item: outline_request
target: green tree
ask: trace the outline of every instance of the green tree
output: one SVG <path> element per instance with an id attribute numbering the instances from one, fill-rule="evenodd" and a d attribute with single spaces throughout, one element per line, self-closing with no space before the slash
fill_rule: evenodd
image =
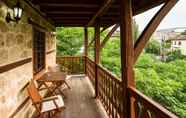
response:
<path id="1" fill-rule="evenodd" d="M 145 52 L 154 54 L 159 55 L 160 55 L 160 51 L 161 47 L 160 43 L 156 40 L 155 39 L 151 39 L 147 45 L 145 49 Z"/>
<path id="2" fill-rule="evenodd" d="M 138 38 L 139 34 L 139 27 L 134 18 L 133 23 L 133 38 L 135 42 Z"/>
<path id="3" fill-rule="evenodd" d="M 166 61 L 169 62 L 169 61 L 173 61 L 178 59 L 182 59 L 186 58 L 186 56 L 182 55 L 181 50 L 177 49 L 178 50 L 175 50 L 171 52 L 168 53 L 168 57 Z"/>
<path id="4" fill-rule="evenodd" d="M 57 35 L 57 55 L 75 55 L 80 54 L 80 51 L 83 45 L 83 40 L 84 35 L 83 28 L 68 28 L 60 27 L 56 29 Z"/>

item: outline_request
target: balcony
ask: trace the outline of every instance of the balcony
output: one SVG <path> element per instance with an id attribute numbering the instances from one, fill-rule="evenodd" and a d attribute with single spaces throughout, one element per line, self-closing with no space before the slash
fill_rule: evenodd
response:
<path id="1" fill-rule="evenodd" d="M 123 89 L 121 80 L 100 65 L 96 65 L 90 58 L 86 57 L 72 57 L 57 57 L 57 62 L 60 66 L 63 71 L 63 69 L 67 70 L 68 74 L 76 75 L 77 76 L 73 76 L 69 79 L 69 83 L 72 87 L 72 90 L 68 91 L 64 91 L 67 96 L 65 100 L 67 109 L 61 114 L 62 117 L 67 118 L 82 118 L 86 117 L 99 118 L 107 118 L 105 117 L 114 118 L 122 118 L 124 114 L 123 113 L 124 108 L 123 105 L 124 101 L 130 102 L 131 106 L 127 108 L 130 112 L 131 117 L 140 118 L 176 118 L 176 116 L 167 110 L 157 103 L 147 97 L 140 92 L 136 89 L 132 87 L 128 87 L 127 92 L 129 93 L 129 97 L 123 96 Z M 98 74 L 97 87 L 96 85 L 95 74 Z M 98 93 L 96 100 L 94 98 L 96 90 Z M 82 74 L 85 73 L 85 76 L 81 75 L 78 76 L 75 74 Z M 97 73 L 94 71 L 97 70 Z"/>

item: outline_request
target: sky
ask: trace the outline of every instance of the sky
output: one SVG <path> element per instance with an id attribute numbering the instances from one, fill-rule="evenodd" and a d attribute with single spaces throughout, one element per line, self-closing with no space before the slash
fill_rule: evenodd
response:
<path id="1" fill-rule="evenodd" d="M 186 0 L 179 0 L 179 1 L 174 7 L 168 14 L 161 23 L 157 29 L 157 30 L 170 28 L 179 27 L 186 27 Z M 138 15 L 134 17 L 136 21 L 139 26 L 139 30 L 142 31 L 147 24 L 154 15 L 160 8 L 162 6 L 158 7 L 157 7 L 142 14 Z"/>

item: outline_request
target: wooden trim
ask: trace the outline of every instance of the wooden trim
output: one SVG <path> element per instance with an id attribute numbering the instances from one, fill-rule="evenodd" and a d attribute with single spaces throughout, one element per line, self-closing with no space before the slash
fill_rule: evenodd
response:
<path id="1" fill-rule="evenodd" d="M 111 37 L 112 35 L 117 29 L 120 25 L 118 24 L 116 24 L 110 31 L 104 39 L 101 44 L 100 49 L 100 50 L 104 47 L 107 42 Z"/>
<path id="2" fill-rule="evenodd" d="M 138 90 L 135 88 L 130 86 L 129 85 L 128 90 L 130 94 L 130 97 L 134 98 L 136 101 L 141 102 L 145 109 L 144 110 L 144 111 L 148 109 L 147 108 L 152 110 L 153 113 L 155 113 L 155 117 L 158 118 L 177 118 L 177 116 L 166 109 L 161 105 L 158 103 L 154 101 L 148 97 L 146 96 Z"/>
<path id="3" fill-rule="evenodd" d="M 37 29 L 43 32 L 46 32 L 50 31 L 46 28 L 37 23 L 30 18 L 28 19 L 28 23 L 35 27 Z"/>
<path id="4" fill-rule="evenodd" d="M 14 118 L 18 112 L 22 109 L 29 100 L 31 98 L 27 97 L 25 99 L 17 108 L 9 117 L 10 118 Z"/>
<path id="5" fill-rule="evenodd" d="M 57 50 L 54 49 L 46 52 L 47 55 L 51 53 L 53 53 Z"/>
<path id="6" fill-rule="evenodd" d="M 49 23 L 54 26 L 54 24 L 51 19 L 47 18 L 47 15 L 46 14 L 42 12 L 37 8 L 28 0 L 24 0 L 25 3 L 27 4 L 36 12 L 42 17 Z M 51 29 L 55 31 L 55 26 L 54 29 Z"/>
<path id="7" fill-rule="evenodd" d="M 134 62 L 135 64 L 140 54 L 149 40 L 153 33 L 157 28 L 161 22 L 164 18 L 174 6 L 178 1 L 179 0 L 169 0 L 168 2 L 167 0 L 167 4 L 166 2 L 163 7 L 158 11 L 149 23 L 138 39 L 135 44 L 134 49 Z"/>
<path id="8" fill-rule="evenodd" d="M 2 73 L 10 70 L 18 67 L 23 65 L 32 61 L 32 58 L 28 58 L 12 63 L 6 65 L 0 66 L 0 73 Z"/>
<path id="9" fill-rule="evenodd" d="M 88 24 L 88 26 L 91 26 L 95 21 L 98 17 L 102 16 L 105 12 L 106 11 L 109 9 L 113 2 L 113 0 L 106 0 L 106 1 L 103 5 L 96 13 L 91 19 Z"/>

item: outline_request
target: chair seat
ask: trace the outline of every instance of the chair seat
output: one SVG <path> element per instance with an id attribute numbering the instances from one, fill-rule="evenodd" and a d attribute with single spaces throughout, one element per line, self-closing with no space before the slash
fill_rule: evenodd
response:
<path id="1" fill-rule="evenodd" d="M 57 97 L 57 99 L 55 99 L 55 101 L 57 105 L 59 107 L 55 107 L 57 106 L 55 105 L 53 100 L 43 102 L 42 104 L 41 111 L 42 113 L 45 112 L 60 108 L 64 107 L 64 103 L 63 98 L 59 95 L 53 97 Z"/>

